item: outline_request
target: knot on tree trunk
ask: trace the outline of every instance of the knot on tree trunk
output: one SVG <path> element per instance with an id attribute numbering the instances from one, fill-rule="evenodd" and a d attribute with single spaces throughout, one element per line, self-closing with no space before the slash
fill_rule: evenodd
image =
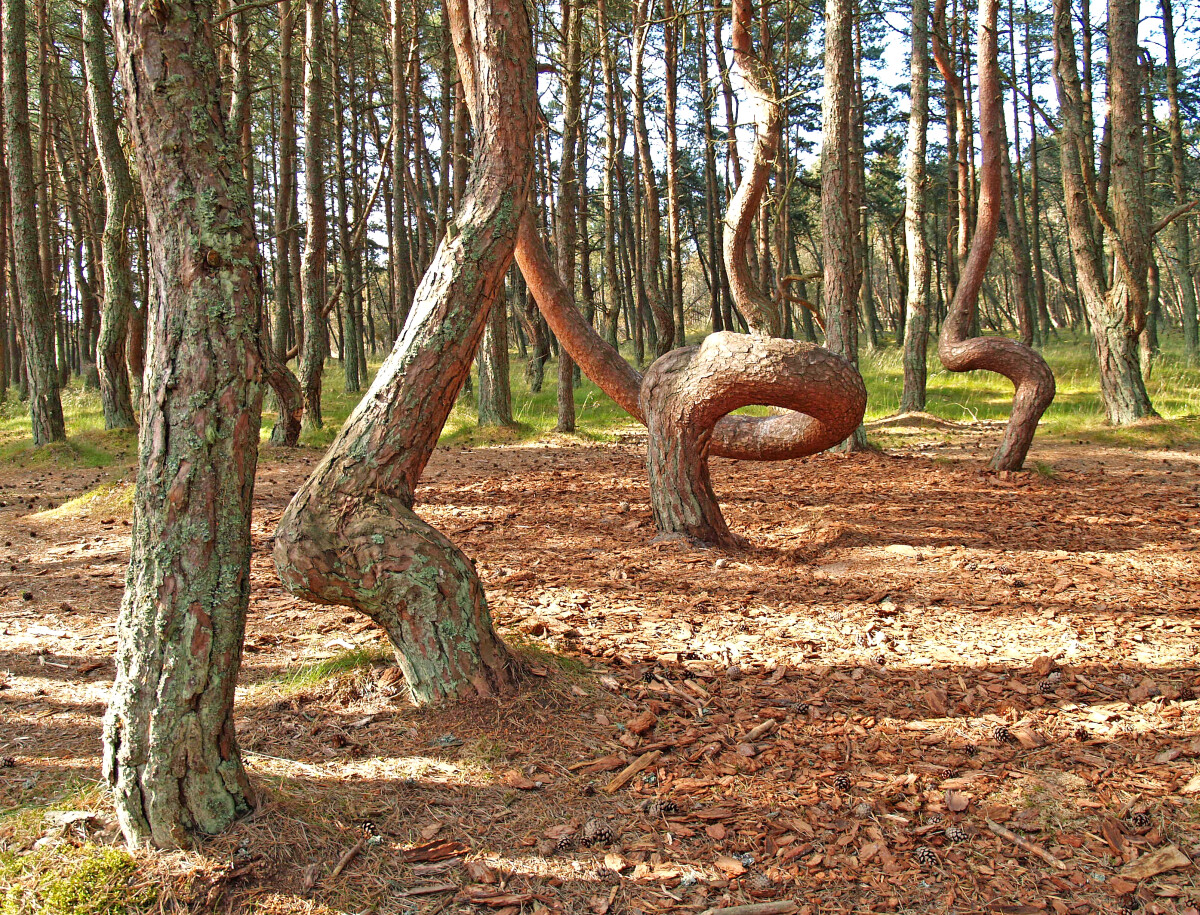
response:
<path id="1" fill-rule="evenodd" d="M 676 349 L 658 359 L 644 375 L 638 403 L 648 425 L 648 465 L 653 513 L 660 533 L 682 535 L 696 542 L 735 549 L 744 542 L 728 529 L 712 487 L 707 458 L 712 454 L 760 456 L 775 447 L 794 457 L 823 451 L 850 435 L 863 418 L 867 395 L 860 375 L 849 361 L 813 344 L 770 337 L 723 332 L 710 335 L 700 345 Z M 793 412 L 767 418 L 726 416 L 735 409 L 754 404 L 779 407 Z"/>

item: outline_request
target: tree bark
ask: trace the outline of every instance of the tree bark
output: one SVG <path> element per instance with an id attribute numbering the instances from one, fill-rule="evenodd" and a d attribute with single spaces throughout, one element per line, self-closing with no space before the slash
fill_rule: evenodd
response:
<path id="1" fill-rule="evenodd" d="M 14 264 L 20 301 L 21 332 L 24 342 L 33 443 L 39 445 L 65 440 L 66 435 L 60 396 L 60 379 L 55 357 L 54 325 L 55 315 L 47 296 L 40 245 L 42 235 L 36 203 L 37 195 L 33 169 L 33 153 L 30 136 L 25 0 L 3 0 L 5 126 L 7 142 Z M 48 209 L 42 209 L 42 222 L 49 219 Z"/>
<path id="2" fill-rule="evenodd" d="M 981 184 L 974 235 L 960 281 L 939 338 L 939 357 L 947 369 L 958 372 L 981 369 L 1002 373 L 1014 383 L 1015 392 L 1012 411 L 1001 442 L 989 465 L 995 470 L 1018 470 L 1023 464 L 1041 416 L 1056 393 L 1053 375 L 1045 361 L 1028 346 L 999 337 L 968 337 L 996 237 L 1000 218 L 1002 157 L 1001 102 L 996 24 L 998 0 L 982 0 L 980 8 L 978 50 L 979 71 L 979 122 L 982 139 Z"/>
<path id="3" fill-rule="evenodd" d="M 579 0 L 563 0 L 562 7 L 563 14 L 564 42 L 562 58 L 564 102 L 563 114 L 564 120 L 562 151 L 559 168 L 559 197 L 556 217 L 558 268 L 565 285 L 574 290 L 576 266 L 577 214 L 580 181 L 586 181 L 586 175 L 576 175 L 577 143 L 587 141 L 579 138 L 581 99 L 581 26 L 582 16 Z M 574 391 L 575 364 L 566 351 L 560 348 L 558 372 L 556 433 L 574 433 L 576 426 Z"/>
<path id="4" fill-rule="evenodd" d="M 250 587 L 250 523 L 262 393 L 259 342 L 261 273 L 251 209 L 234 139 L 226 134 L 217 61 L 211 42 L 209 5 L 185 0 L 166 7 L 151 0 L 115 0 L 113 20 L 118 60 L 146 207 L 152 255 L 153 288 L 130 568 L 118 626 L 117 674 L 104 726 L 104 774 L 113 788 L 121 830 L 130 844 L 187 845 L 195 834 L 215 834 L 252 808 L 253 795 L 239 756 L 232 710 Z"/>
<path id="5" fill-rule="evenodd" d="M 525 6 L 516 0 L 453 0 L 447 5 L 463 82 L 476 126 L 476 157 L 466 195 L 418 290 L 411 315 L 392 353 L 323 460 L 287 508 L 276 533 L 275 564 L 286 587 L 308 599 L 357 608 L 386 629 L 416 702 L 503 693 L 513 688 L 513 673 L 507 651 L 494 633 L 481 584 L 471 562 L 447 538 L 412 513 L 414 489 L 468 370 L 490 308 L 499 299 L 526 201 L 533 160 L 532 133 L 535 109 L 533 52 Z"/>

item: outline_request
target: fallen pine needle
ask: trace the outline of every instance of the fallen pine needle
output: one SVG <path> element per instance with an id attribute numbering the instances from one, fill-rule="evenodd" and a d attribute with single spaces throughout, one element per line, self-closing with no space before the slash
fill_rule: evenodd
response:
<path id="1" fill-rule="evenodd" d="M 986 825 L 994 834 L 1011 842 L 1023 850 L 1040 858 L 1059 870 L 1068 870 L 1067 865 L 1047 850 L 1014 833 L 988 818 Z"/>

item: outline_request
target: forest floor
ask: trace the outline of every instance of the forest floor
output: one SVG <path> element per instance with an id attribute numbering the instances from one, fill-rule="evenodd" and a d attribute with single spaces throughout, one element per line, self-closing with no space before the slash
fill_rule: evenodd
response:
<path id="1" fill-rule="evenodd" d="M 1200 527 L 1200 446 L 1135 449 L 1049 437 L 1036 440 L 1027 472 L 997 475 L 984 470 L 998 427 L 888 424 L 875 430 L 887 452 L 761 465 L 714 461 L 714 483 L 730 522 L 754 547 L 732 554 L 653 543 L 640 433 L 610 444 L 548 439 L 499 447 L 439 448 L 418 491 L 419 510 L 477 561 L 498 628 L 531 672 L 517 697 L 465 707 L 414 709 L 377 628 L 362 616 L 297 600 L 280 588 L 268 549 L 276 519 L 321 452 L 263 449 L 256 491 L 252 596 L 237 714 L 245 761 L 261 797 L 258 813 L 191 852 L 120 851 L 99 777 L 99 742 L 129 542 L 129 465 L 93 469 L 34 462 L 0 469 L 0 912 L 525 913 L 659 913 L 778 901 L 772 912 L 1196 913 L 1200 908 Z"/>

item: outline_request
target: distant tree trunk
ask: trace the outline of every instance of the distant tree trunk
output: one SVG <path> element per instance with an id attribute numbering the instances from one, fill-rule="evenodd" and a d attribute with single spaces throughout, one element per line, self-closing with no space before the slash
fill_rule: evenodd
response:
<path id="1" fill-rule="evenodd" d="M 908 263 L 907 290 L 903 350 L 904 380 L 900 412 L 923 411 L 926 407 L 927 347 L 929 328 L 929 251 L 925 233 L 926 211 L 926 160 L 929 96 L 929 0 L 914 0 L 912 10 L 912 48 L 910 60 L 911 103 L 908 130 L 908 161 L 906 170 L 905 225 L 905 241 Z"/>
<path id="2" fill-rule="evenodd" d="M 304 94 L 305 138 L 305 183 L 308 226 L 304 244 L 302 303 L 304 323 L 300 352 L 299 373 L 304 402 L 304 424 L 313 428 L 322 428 L 321 386 L 327 348 L 324 289 L 327 241 L 327 219 L 325 194 L 324 95 L 321 79 L 321 62 L 324 57 L 324 4 L 316 0 L 305 0 Z"/>
<path id="3" fill-rule="evenodd" d="M 946 368 L 958 372 L 983 369 L 1006 375 L 1015 385 L 1013 408 L 1000 445 L 990 464 L 994 469 L 1008 471 L 1021 469 L 1041 416 L 1055 395 L 1055 379 L 1044 359 L 1026 345 L 998 337 L 968 337 L 996 237 L 1000 218 L 1003 144 L 1002 117 L 996 24 L 998 0 L 981 0 L 979 20 L 979 121 L 982 143 L 981 191 L 978 199 L 976 228 L 966 263 L 939 338 L 939 355 Z"/>
<path id="4" fill-rule="evenodd" d="M 1168 104 L 1168 128 L 1172 165 L 1172 192 L 1175 204 L 1180 207 L 1187 202 L 1186 185 L 1186 173 L 1181 113 L 1179 99 L 1179 71 L 1176 55 L 1172 0 L 1160 0 L 1166 45 L 1166 77 Z M 1185 357 L 1195 359 L 1200 353 L 1200 326 L 1197 315 L 1197 298 L 1191 258 L 1189 218 L 1185 217 L 1177 220 L 1172 229 L 1172 259 L 1180 290 Z"/>
<path id="5" fill-rule="evenodd" d="M 710 84 L 708 55 L 706 19 L 704 11 L 698 11 L 697 41 L 695 42 L 700 86 L 704 144 L 705 212 L 705 227 L 709 260 L 712 276 L 710 287 L 710 309 L 712 332 L 719 332 L 724 329 L 722 306 L 722 295 L 726 285 L 719 247 L 717 214 L 719 210 L 721 196 L 718 185 L 713 117 L 715 87 Z"/>
<path id="6" fill-rule="evenodd" d="M 558 268 L 564 284 L 573 289 L 576 265 L 577 217 L 579 183 L 586 180 L 586 175 L 576 175 L 581 101 L 581 28 L 582 14 L 578 0 L 563 0 L 562 9 L 564 20 L 563 74 L 564 106 L 563 143 L 559 169 L 559 196 L 556 220 L 558 232 L 557 242 Z M 557 393 L 557 420 L 555 432 L 572 434 L 576 427 L 574 392 L 575 365 L 566 350 L 560 348 Z"/>
<path id="7" fill-rule="evenodd" d="M 1070 0 L 1054 0 L 1055 79 L 1061 114 L 1062 180 L 1069 235 L 1078 283 L 1091 325 L 1098 359 L 1102 398 L 1109 423 L 1122 426 L 1154 414 L 1141 371 L 1137 342 L 1148 296 L 1146 282 L 1150 238 L 1144 190 L 1136 37 L 1138 14 L 1136 0 L 1111 0 L 1109 7 L 1109 126 L 1113 153 L 1110 190 L 1113 200 L 1111 213 L 1094 176 L 1086 125 L 1089 121 L 1076 58 Z M 1111 235 L 1115 258 L 1114 282 L 1110 285 L 1095 225 L 1099 218 Z"/>
<path id="8" fill-rule="evenodd" d="M 661 221 L 659 197 L 651 154 L 645 112 L 644 54 L 653 0 L 635 0 L 635 10 L 632 66 L 633 70 L 635 93 L 634 130 L 637 152 L 640 164 L 644 198 L 642 205 L 644 220 L 645 261 L 643 268 L 647 294 L 657 333 L 656 354 L 661 356 L 673 347 L 675 337 L 673 308 L 669 300 L 665 298 L 659 279 L 661 232 Z"/>
<path id="9" fill-rule="evenodd" d="M 1032 346 L 1034 339 L 1035 308 L 1028 243 L 1023 223 L 1018 212 L 1017 195 L 1012 169 L 1005 120 L 1002 112 L 999 120 L 1001 151 L 1001 182 L 1002 210 L 1013 260 L 1017 305 L 1018 331 L 1020 342 L 1027 346 Z"/>
<path id="10" fill-rule="evenodd" d="M 479 426 L 496 426 L 511 427 L 516 425 L 512 413 L 509 368 L 509 354 L 507 304 L 503 296 L 491 309 L 477 358 L 479 377 L 477 420 Z"/>
<path id="11" fill-rule="evenodd" d="M 291 502 L 277 529 L 274 558 L 283 583 L 309 600 L 354 607 L 385 628 L 417 703 L 511 691 L 514 681 L 509 656 L 493 630 L 479 579 L 469 559 L 412 511 L 415 487 L 467 373 L 491 306 L 499 300 L 526 202 L 533 162 L 532 131 L 536 105 L 533 49 L 524 4 L 513 0 L 451 0 L 447 5 L 466 97 L 471 100 L 476 130 L 476 157 L 466 195 L 417 292 L 412 312 L 394 349 L 320 465 Z"/>
<path id="12" fill-rule="evenodd" d="M 36 187 L 33 170 L 33 153 L 30 136 L 25 0 L 3 0 L 5 127 L 6 131 L 12 223 L 12 243 L 17 284 L 20 297 L 21 332 L 24 342 L 33 443 L 39 445 L 66 439 L 60 396 L 60 378 L 56 362 L 54 332 L 55 314 L 48 299 L 43 279 Z M 42 209 L 43 221 L 50 219 L 48 209 Z"/>
<path id="13" fill-rule="evenodd" d="M 251 207 L 242 173 L 229 167 L 239 156 L 235 140 L 226 134 L 217 61 L 210 42 L 210 6 L 181 0 L 167 8 L 148 0 L 115 0 L 112 17 L 127 112 L 146 204 L 155 282 L 151 313 L 130 568 L 118 626 L 117 673 L 104 726 L 104 773 L 113 790 L 120 824 L 127 841 L 168 847 L 189 845 L 194 835 L 218 833 L 253 806 L 253 795 L 238 750 L 232 711 L 250 588 L 250 525 L 262 393 L 258 329 L 263 289 Z"/>
<path id="14" fill-rule="evenodd" d="M 679 173 L 678 125 L 677 121 L 679 32 L 686 20 L 677 16 L 673 0 L 664 0 L 665 106 L 667 154 L 668 228 L 669 258 L 668 275 L 670 298 L 674 311 L 675 338 L 672 345 L 684 346 L 686 333 L 683 294 L 682 250 Z"/>
<path id="15" fill-rule="evenodd" d="M 743 81 L 752 102 L 756 132 L 752 163 L 731 200 L 724 222 L 723 250 L 724 262 L 734 303 L 751 327 L 759 333 L 778 337 L 783 335 L 783 312 L 778 299 L 761 287 L 754 277 L 749 259 L 750 243 L 753 222 L 776 164 L 782 132 L 782 113 L 778 99 L 777 83 L 765 48 L 755 56 L 750 36 L 753 18 L 750 0 L 734 0 L 732 42 L 736 62 L 743 74 Z"/>
<path id="16" fill-rule="evenodd" d="M 602 190 L 603 200 L 604 233 L 603 254 L 604 258 L 605 330 L 607 340 L 613 347 L 617 347 L 617 334 L 622 302 L 621 279 L 618 267 L 616 238 L 619 231 L 617 223 L 615 182 L 620 152 L 617 143 L 617 114 L 619 90 L 608 32 L 607 8 L 604 0 L 598 0 L 597 9 L 602 75 L 605 93 L 605 155 Z"/>

